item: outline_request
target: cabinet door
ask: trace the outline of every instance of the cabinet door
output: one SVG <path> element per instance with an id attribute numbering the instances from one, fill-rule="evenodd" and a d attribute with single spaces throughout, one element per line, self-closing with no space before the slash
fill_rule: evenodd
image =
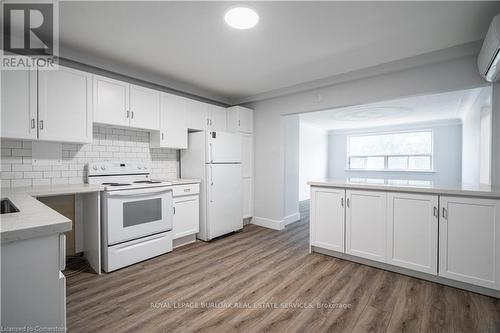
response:
<path id="1" fill-rule="evenodd" d="M 186 104 L 182 97 L 164 93 L 161 98 L 160 119 L 160 147 L 179 149 L 187 149 L 188 144 L 187 141 L 188 139 L 186 121 Z"/>
<path id="2" fill-rule="evenodd" d="M 208 125 L 208 105 L 204 103 L 186 98 L 182 98 L 184 99 L 183 103 L 186 105 L 187 121 L 187 126 L 189 129 L 200 130 L 205 130 Z"/>
<path id="3" fill-rule="evenodd" d="M 311 187 L 311 205 L 310 216 L 311 220 L 310 227 L 310 245 L 340 252 L 345 252 L 345 199 L 345 189 Z"/>
<path id="4" fill-rule="evenodd" d="M 460 198 L 441 196 L 440 201 L 440 207 L 441 211 L 439 228 L 439 275 L 448 278 L 481 286 L 500 290 L 500 200 L 496 200 L 469 198 Z"/>
<path id="5" fill-rule="evenodd" d="M 235 106 L 226 109 L 227 117 L 227 130 L 232 132 L 251 133 L 253 132 L 253 110 L 239 106 Z"/>
<path id="6" fill-rule="evenodd" d="M 196 196 L 190 196 L 174 198 L 173 201 L 174 208 L 173 223 L 173 229 L 174 239 L 194 234 L 199 231 L 199 198 L 196 194 Z"/>
<path id="7" fill-rule="evenodd" d="M 129 96 L 130 84 L 105 77 L 94 75 L 93 84 L 93 88 L 94 92 L 93 97 L 93 114 L 94 122 L 110 125 L 125 126 L 129 126 Z"/>
<path id="8" fill-rule="evenodd" d="M 238 123 L 240 131 L 243 132 L 248 133 L 252 133 L 253 131 L 253 110 L 246 108 L 240 107 L 239 112 L 239 123 Z"/>
<path id="9" fill-rule="evenodd" d="M 387 263 L 431 274 L 437 274 L 438 243 L 438 197 L 434 195 L 408 194 L 401 193 L 388 193 Z"/>
<path id="10" fill-rule="evenodd" d="M 253 177 L 253 136 L 250 134 L 241 134 L 242 146 L 242 170 L 243 178 Z"/>
<path id="11" fill-rule="evenodd" d="M 242 181 L 242 196 L 243 204 L 242 202 L 243 214 L 243 218 L 249 218 L 253 216 L 253 178 L 243 178 Z"/>
<path id="12" fill-rule="evenodd" d="M 156 90 L 134 85 L 130 85 L 130 125 L 131 127 L 149 130 L 159 130 L 160 110 L 160 92 Z"/>
<path id="13" fill-rule="evenodd" d="M 32 140 L 37 138 L 37 81 L 37 74 L 36 70 L 4 70 L 1 74 L 1 135 L 3 138 L 28 139 Z"/>
<path id="14" fill-rule="evenodd" d="M 346 253 L 373 260 L 384 262 L 386 261 L 386 209 L 386 198 L 387 196 L 385 192 L 367 191 L 347 190 L 346 199 L 347 206 L 346 223 Z"/>
<path id="15" fill-rule="evenodd" d="M 46 71 L 39 71 L 38 76 L 38 91 L 39 139 L 49 141 L 62 141 L 84 143 L 90 143 L 92 140 L 92 76 L 88 73 L 60 66 L 58 70 Z"/>
<path id="16" fill-rule="evenodd" d="M 208 129 L 211 131 L 226 131 L 227 128 L 226 123 L 227 119 L 226 114 L 226 110 L 225 108 L 214 105 L 210 105 L 208 106 L 209 110 L 209 124 Z"/>

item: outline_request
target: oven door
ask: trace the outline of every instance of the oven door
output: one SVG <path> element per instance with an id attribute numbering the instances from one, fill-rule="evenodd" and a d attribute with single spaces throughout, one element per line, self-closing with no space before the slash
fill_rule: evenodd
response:
<path id="1" fill-rule="evenodd" d="M 147 188 L 145 189 L 122 190 L 106 192 L 105 196 L 106 200 L 106 207 L 107 233 L 108 245 L 112 245 L 150 235 L 171 230 L 172 228 L 173 209 L 172 202 L 172 192 L 171 188 Z"/>

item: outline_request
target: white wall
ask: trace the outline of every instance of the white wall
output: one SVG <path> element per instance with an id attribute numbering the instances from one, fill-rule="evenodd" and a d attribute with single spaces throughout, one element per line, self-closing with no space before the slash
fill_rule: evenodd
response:
<path id="1" fill-rule="evenodd" d="M 491 131 L 487 128 L 491 126 L 491 89 L 484 89 L 477 97 L 470 107 L 467 108 L 462 116 L 463 126 L 462 168 L 462 183 L 477 185 L 481 183 L 490 184 L 490 166 L 491 160 L 489 152 L 491 151 L 490 140 L 488 137 Z"/>
<path id="2" fill-rule="evenodd" d="M 500 83 L 496 83 L 492 85 L 492 114 L 491 112 L 492 120 L 492 133 L 491 168 L 491 184 L 494 186 L 500 187 Z"/>
<path id="3" fill-rule="evenodd" d="M 402 97 L 419 95 L 472 88 L 487 85 L 478 74 L 475 55 L 467 57 L 376 75 L 335 85 L 252 103 L 248 105 L 254 109 L 255 165 L 255 221 L 266 219 L 278 222 L 283 221 L 285 217 L 284 155 L 284 128 L 282 120 L 283 115 L 342 107 L 393 99 Z M 497 99 L 500 103 L 500 87 Z"/>
<path id="4" fill-rule="evenodd" d="M 449 185 L 453 185 L 460 184 L 462 175 L 461 169 L 462 159 L 462 125 L 459 119 L 454 120 L 436 121 L 437 122 L 367 128 L 363 129 L 329 131 L 329 157 L 328 178 L 343 179 L 350 177 L 363 178 L 378 178 L 393 179 L 416 180 L 427 180 L 432 181 L 436 184 Z M 425 130 L 432 130 L 433 134 L 433 164 L 434 172 L 410 172 L 346 170 L 347 164 L 347 139 L 350 134 L 360 134 L 397 131 Z"/>
<path id="5" fill-rule="evenodd" d="M 319 128 L 318 127 L 300 122 L 300 129 L 299 156 L 299 201 L 307 200 L 310 199 L 310 188 L 307 182 L 316 179 L 322 179 L 327 177 L 328 172 L 327 168 L 328 164 L 328 132 Z"/>
<path id="6" fill-rule="evenodd" d="M 285 129 L 285 136 L 284 140 L 285 144 L 285 213 L 284 211 L 286 221 L 283 225 L 297 220 L 300 218 L 298 205 L 299 197 L 298 189 L 299 177 L 299 115 L 293 115 L 284 117 Z"/>
<path id="7" fill-rule="evenodd" d="M 481 113 L 481 120 L 480 127 L 481 125 L 480 144 L 480 161 L 479 180 L 480 184 L 491 184 L 491 150 L 492 144 L 491 140 L 492 134 L 492 113 L 491 106 L 482 108 Z"/>

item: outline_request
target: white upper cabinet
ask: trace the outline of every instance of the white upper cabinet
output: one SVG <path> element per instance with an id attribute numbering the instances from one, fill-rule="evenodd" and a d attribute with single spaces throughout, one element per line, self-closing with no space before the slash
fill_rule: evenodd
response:
<path id="1" fill-rule="evenodd" d="M 437 274 L 438 240 L 438 195 L 413 194 L 396 193 L 388 192 L 388 207 L 387 262 L 391 264 L 435 275 Z"/>
<path id="2" fill-rule="evenodd" d="M 311 190 L 311 209 L 310 240 L 310 245 L 340 252 L 345 252 L 345 243 L 344 239 L 345 231 L 345 190 L 336 188 L 325 188 L 313 187 Z"/>
<path id="3" fill-rule="evenodd" d="M 37 138 L 37 74 L 36 70 L 4 70 L 1 74 L 1 136 L 5 138 L 25 139 L 29 139 L 33 140 Z"/>
<path id="4" fill-rule="evenodd" d="M 208 125 L 207 129 L 211 131 L 225 131 L 227 130 L 226 121 L 227 123 L 226 109 L 222 107 L 214 105 L 208 105 Z"/>
<path id="5" fill-rule="evenodd" d="M 449 197 L 443 196 L 440 199 L 439 252 L 439 275 L 448 278 L 489 288 L 500 290 L 500 200 Z"/>
<path id="6" fill-rule="evenodd" d="M 183 98 L 184 102 L 186 106 L 187 120 L 187 128 L 195 130 L 204 130 L 207 128 L 208 120 L 207 114 L 208 112 L 208 105 L 199 101 Z"/>
<path id="7" fill-rule="evenodd" d="M 387 195 L 385 192 L 369 191 L 346 190 L 346 197 L 347 210 L 346 221 L 346 253 L 373 260 L 384 262 L 386 261 L 386 202 Z"/>
<path id="8" fill-rule="evenodd" d="M 49 70 L 39 71 L 38 76 L 38 117 L 39 139 L 47 141 L 64 141 L 82 143 L 88 143 L 92 141 L 92 75 L 88 73 L 60 66 L 58 70 Z"/>
<path id="9" fill-rule="evenodd" d="M 253 110 L 244 107 L 238 106 L 227 108 L 227 130 L 232 132 L 253 133 Z"/>
<path id="10" fill-rule="evenodd" d="M 187 128 L 197 130 L 218 131 L 226 131 L 226 109 L 218 106 L 186 98 L 187 110 L 188 117 L 187 124 Z"/>
<path id="11" fill-rule="evenodd" d="M 160 128 L 159 132 L 152 132 L 150 136 L 152 149 L 161 147 L 179 149 L 186 149 L 188 144 L 187 115 L 187 104 L 185 98 L 162 92 L 160 102 Z"/>
<path id="12" fill-rule="evenodd" d="M 93 110 L 94 116 L 94 122 L 109 125 L 138 128 L 148 130 L 159 130 L 160 112 L 160 92 L 155 90 L 135 85 L 105 77 L 94 75 L 93 90 L 94 88 L 94 106 Z"/>
<path id="13" fill-rule="evenodd" d="M 160 92 L 156 90 L 151 89 L 135 85 L 130 85 L 130 127 L 152 130 L 159 130 L 160 110 Z"/>
<path id="14" fill-rule="evenodd" d="M 92 78 L 90 74 L 80 71 L 60 66 L 58 70 L 2 71 L 2 137 L 20 139 L 83 143 L 92 142 Z"/>
<path id="15" fill-rule="evenodd" d="M 94 95 L 94 105 L 93 112 L 94 122 L 111 125 L 124 126 L 129 126 L 129 118 L 130 100 L 129 98 L 130 84 L 120 81 L 105 77 L 94 75 L 93 85 Z"/>

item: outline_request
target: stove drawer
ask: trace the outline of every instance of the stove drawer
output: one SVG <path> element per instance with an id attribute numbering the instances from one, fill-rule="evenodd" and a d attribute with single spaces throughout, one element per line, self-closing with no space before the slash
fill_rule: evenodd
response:
<path id="1" fill-rule="evenodd" d="M 109 272 L 125 267 L 156 256 L 172 251 L 172 232 L 166 232 L 119 244 L 107 247 L 105 250 L 103 265 L 104 271 Z"/>
<path id="2" fill-rule="evenodd" d="M 187 184 L 185 185 L 176 185 L 172 187 L 173 194 L 173 198 L 174 197 L 189 195 L 199 194 L 200 190 L 199 189 L 199 184 Z"/>

